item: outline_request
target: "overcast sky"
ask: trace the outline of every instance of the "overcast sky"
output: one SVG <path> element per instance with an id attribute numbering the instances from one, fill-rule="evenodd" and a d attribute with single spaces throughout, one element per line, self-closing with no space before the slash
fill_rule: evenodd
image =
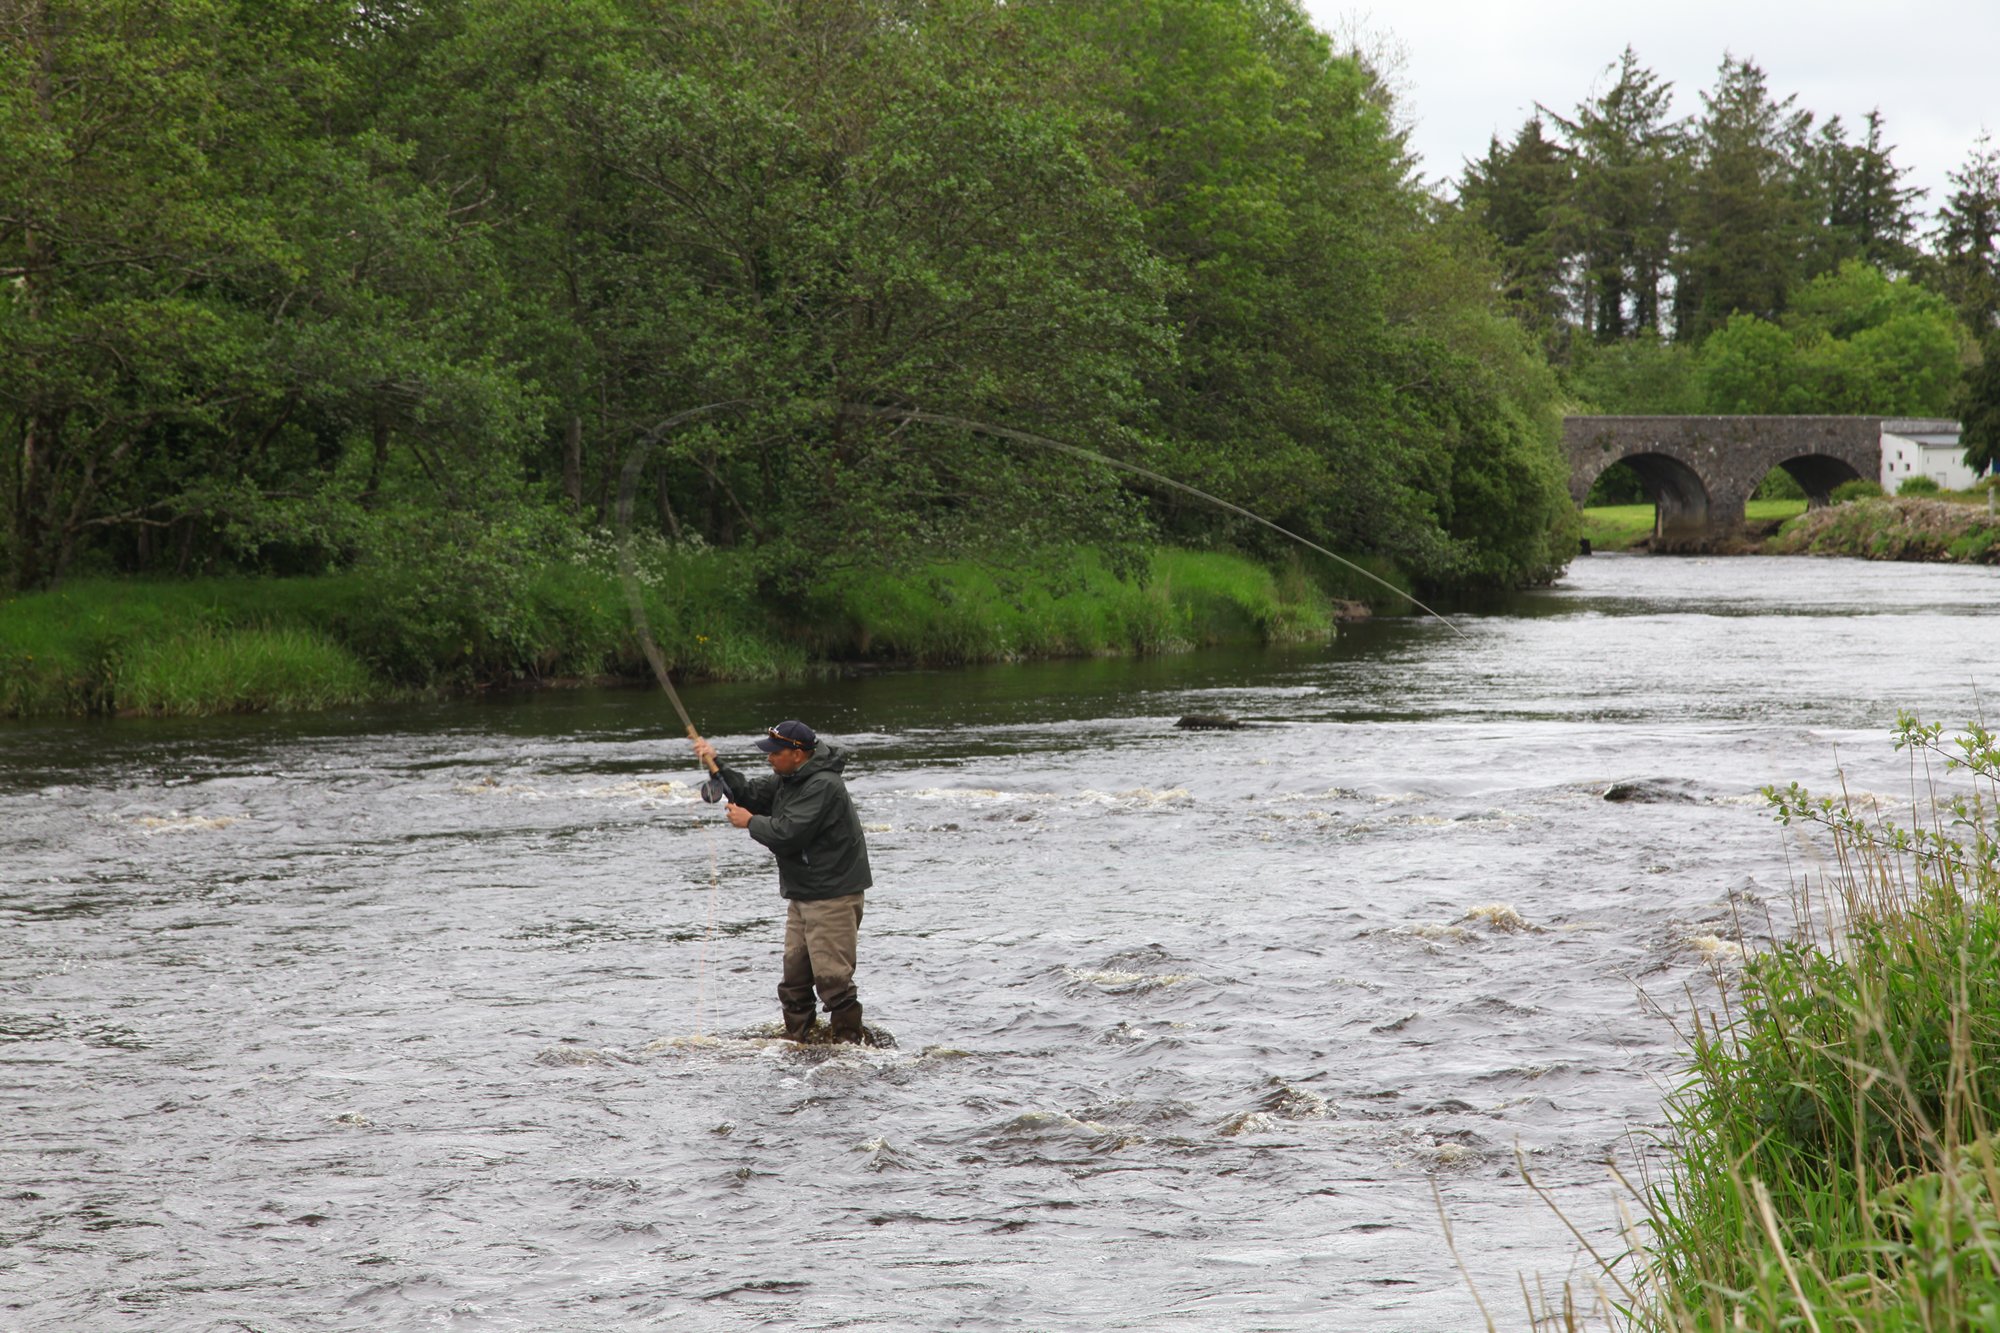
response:
<path id="1" fill-rule="evenodd" d="M 1933 211 L 1946 193 L 1946 174 L 1962 166 L 1983 126 L 2000 141 L 2000 0 L 1925 0 L 1905 10 L 1874 0 L 1698 0 L 1640 5 L 1614 0 L 1398 0 L 1365 7 L 1333 0 L 1303 0 L 1319 26 L 1337 34 L 1355 29 L 1387 38 L 1405 57 L 1400 82 L 1426 177 L 1457 180 L 1466 158 L 1482 156 L 1492 135 L 1511 138 L 1538 101 L 1564 114 L 1609 82 L 1604 73 L 1629 43 L 1645 66 L 1673 85 L 1675 115 L 1697 113 L 1725 52 L 1757 61 L 1775 97 L 1797 93 L 1799 108 L 1813 112 L 1816 123 L 1838 113 L 1857 139 L 1867 111 L 1880 107 L 1895 163 L 1909 170 L 1904 182 L 1930 191 L 1918 206 Z"/>

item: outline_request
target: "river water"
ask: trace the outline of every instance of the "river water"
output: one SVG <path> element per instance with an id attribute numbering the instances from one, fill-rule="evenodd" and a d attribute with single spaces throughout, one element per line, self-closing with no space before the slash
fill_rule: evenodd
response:
<path id="1" fill-rule="evenodd" d="M 1835 560 L 1597 557 L 1492 613 L 1361 625 L 1332 646 L 689 689 L 694 715 L 731 753 L 778 717 L 802 716 L 848 745 L 877 877 L 863 929 L 862 997 L 895 1049 L 800 1049 L 772 1039 L 780 906 L 768 857 L 693 798 L 689 755 L 656 693 L 580 692 L 313 717 L 11 726 L 0 747 L 0 1329 L 1471 1329 L 1483 1326 L 1467 1277 L 1505 1328 L 1527 1326 L 1522 1289 L 1591 1291 L 1575 1239 L 1518 1176 L 1516 1153 L 1584 1234 L 1615 1249 L 1610 1159 L 1631 1167 L 1678 1067 L 1669 1014 L 1713 995 L 1713 975 L 1788 921 L 1791 885 L 1814 851 L 1774 825 L 1757 788 L 1791 780 L 1907 798 L 1911 776 L 1886 735 L 1899 706 L 1954 723 L 1974 716 L 2000 662 L 2000 571 Z M 1256 720 L 1240 732 L 1178 732 L 1175 716 L 1199 710 Z"/>

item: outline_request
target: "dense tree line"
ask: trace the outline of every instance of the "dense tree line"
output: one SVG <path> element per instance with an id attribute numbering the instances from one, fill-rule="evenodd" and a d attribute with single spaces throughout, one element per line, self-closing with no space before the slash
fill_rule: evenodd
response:
<path id="1" fill-rule="evenodd" d="M 1230 521 L 1067 458 L 895 418 L 897 410 L 955 416 L 1059 438 L 1177 477 L 1439 584 L 1519 583 L 1560 563 L 1569 513 L 1554 441 L 1559 388 L 1532 342 L 1504 314 L 1472 231 L 1420 188 L 1380 81 L 1311 26 L 1293 0 L 815 0 L 466 0 L 363 6 L 288 0 L 0 0 L 0 434 L 6 450 L 2 555 L 11 587 L 42 587 L 76 570 L 309 572 L 352 564 L 442 568 L 464 585 L 609 520 L 630 462 L 643 521 L 674 540 L 754 548 L 766 594 L 800 603 L 829 564 L 1070 540 L 1255 541 Z"/>
<path id="2" fill-rule="evenodd" d="M 1672 90 L 1628 48 L 1594 93 L 1567 115 L 1541 106 L 1508 142 L 1496 139 L 1459 181 L 1458 204 L 1490 234 L 1516 316 L 1536 334 L 1581 403 L 1597 410 L 1631 412 L 1866 412 L 1939 415 L 1969 408 L 1982 362 L 2000 352 L 2000 154 L 1983 138 L 1957 172 L 1928 226 L 1877 112 L 1854 131 L 1837 116 L 1823 120 L 1772 92 L 1765 71 L 1750 59 L 1726 57 L 1695 115 L 1672 115 Z"/>

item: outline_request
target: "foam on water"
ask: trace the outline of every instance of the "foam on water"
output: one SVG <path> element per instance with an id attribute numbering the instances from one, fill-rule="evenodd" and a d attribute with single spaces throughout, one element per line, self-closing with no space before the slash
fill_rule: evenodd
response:
<path id="1" fill-rule="evenodd" d="M 475 781 L 454 783 L 451 788 L 453 792 L 464 795 L 499 797 L 508 796 L 528 800 L 545 800 L 546 792 L 530 784 L 508 782 L 489 776 Z"/>
<path id="2" fill-rule="evenodd" d="M 661 781 L 628 781 L 615 784 L 586 786 L 578 789 L 576 795 L 585 800 L 634 800 L 644 803 L 692 804 L 700 802 L 698 786 L 677 780 L 669 779 Z"/>
<path id="3" fill-rule="evenodd" d="M 1180 984 L 1199 979 L 1194 973 L 1155 973 L 1105 969 L 1084 969 L 1064 967 L 1063 974 L 1073 980 L 1093 987 L 1126 992 L 1142 992 Z"/>
<path id="4" fill-rule="evenodd" d="M 1475 923 L 1503 932 L 1531 932 L 1543 929 L 1528 922 L 1511 903 L 1488 903 L 1468 907 L 1461 920 Z"/>
<path id="5" fill-rule="evenodd" d="M 146 816 L 138 818 L 135 822 L 150 833 L 175 833 L 217 831 L 228 828 L 241 821 L 239 816 L 209 816 L 173 814 L 164 816 Z"/>
<path id="6" fill-rule="evenodd" d="M 1690 935 L 1685 942 L 1699 957 L 1708 962 L 1741 962 L 1746 956 L 1744 947 L 1740 942 L 1724 939 L 1712 934 Z"/>
<path id="7" fill-rule="evenodd" d="M 1276 1128 L 1276 1118 L 1269 1113 L 1262 1111 L 1242 1111 L 1229 1117 L 1216 1127 L 1216 1135 L 1231 1138 L 1268 1132 Z"/>
<path id="8" fill-rule="evenodd" d="M 552 1067 L 604 1066 L 630 1062 L 631 1057 L 616 1051 L 583 1047 L 564 1046 L 548 1048 L 537 1053 L 534 1059 L 535 1064 Z"/>
<path id="9" fill-rule="evenodd" d="M 1334 1108 L 1324 1096 L 1309 1089 L 1294 1086 L 1275 1079 L 1272 1088 L 1260 1101 L 1265 1112 L 1286 1120 L 1313 1120 L 1331 1118 L 1335 1113 Z"/>

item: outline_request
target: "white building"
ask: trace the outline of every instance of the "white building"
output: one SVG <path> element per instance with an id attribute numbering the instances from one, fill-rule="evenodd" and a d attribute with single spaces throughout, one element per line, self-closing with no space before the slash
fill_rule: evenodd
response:
<path id="1" fill-rule="evenodd" d="M 1886 492 L 1894 495 L 1902 482 L 1913 476 L 1927 476 L 1947 490 L 1965 490 L 1973 486 L 1980 476 L 1963 462 L 1964 447 L 1960 441 L 1961 422 L 1943 419 L 1892 419 L 1881 422 L 1881 484 Z"/>

